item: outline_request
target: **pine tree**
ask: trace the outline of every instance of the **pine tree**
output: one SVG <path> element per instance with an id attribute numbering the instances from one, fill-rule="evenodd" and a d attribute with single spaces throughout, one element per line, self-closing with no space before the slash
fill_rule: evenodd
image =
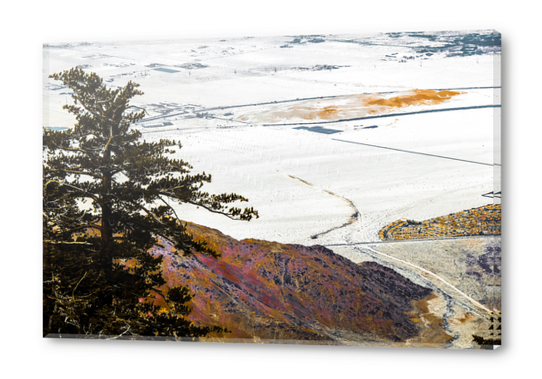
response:
<path id="1" fill-rule="evenodd" d="M 201 190 L 203 184 L 211 181 L 211 176 L 204 173 L 191 175 L 192 167 L 185 161 L 168 157 L 181 149 L 181 143 L 169 140 L 146 142 L 140 139 L 141 133 L 130 125 L 145 117 L 145 110 L 129 104 L 132 97 L 144 94 L 138 89 L 139 85 L 130 81 L 122 88 L 108 89 L 98 75 L 75 68 L 49 76 L 67 86 L 73 91 L 74 104 L 63 107 L 77 119 L 74 127 L 65 131 L 55 131 L 43 128 L 43 160 L 44 312 L 44 335 L 71 335 L 141 337 L 169 336 L 193 338 L 224 330 L 219 327 L 202 327 L 194 325 L 185 318 L 190 312 L 187 303 L 193 296 L 187 288 L 175 287 L 164 293 L 157 288 L 166 283 L 159 269 L 163 258 L 151 256 L 147 251 L 164 239 L 172 243 L 179 254 L 203 253 L 218 257 L 217 253 L 202 243 L 194 240 L 170 205 L 170 201 L 192 204 L 234 219 L 249 221 L 259 213 L 252 208 L 241 209 L 229 204 L 247 199 L 234 193 L 211 195 Z M 147 299 L 163 296 L 169 309 L 160 309 Z"/>

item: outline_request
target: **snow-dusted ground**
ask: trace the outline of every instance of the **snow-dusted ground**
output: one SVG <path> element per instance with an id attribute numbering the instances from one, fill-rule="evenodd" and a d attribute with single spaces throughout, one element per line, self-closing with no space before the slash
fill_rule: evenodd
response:
<path id="1" fill-rule="evenodd" d="M 202 40 L 69 44 L 44 47 L 44 126 L 70 128 L 75 120 L 60 107 L 71 101 L 69 91 L 46 77 L 50 74 L 78 66 L 97 73 L 111 86 L 124 86 L 129 79 L 140 84 L 144 94 L 132 103 L 146 108 L 149 115 L 137 125 L 146 140 L 175 139 L 184 144 L 177 156 L 193 164 L 195 172 L 211 173 L 214 181 L 203 189 L 211 193 L 240 193 L 251 200 L 247 205 L 258 209 L 261 218 L 246 222 L 236 221 L 187 205 L 174 205 L 180 218 L 221 230 L 237 239 L 251 238 L 290 243 L 325 245 L 356 263 L 373 259 L 444 296 L 431 312 L 444 319 L 454 337 L 454 348 L 471 347 L 473 334 L 487 330 L 490 324 L 488 307 L 500 308 L 500 285 L 474 284 L 459 261 L 474 242 L 480 244 L 476 257 L 484 253 L 486 239 L 435 241 L 377 244 L 379 229 L 400 218 L 423 220 L 499 201 L 481 195 L 500 190 L 500 70 L 500 38 L 489 31 L 462 33 L 395 33 L 370 36 L 298 36 Z M 444 91 L 445 100 L 416 102 L 414 89 Z M 392 98 L 412 103 L 409 107 L 382 106 Z M 466 323 L 467 314 L 476 316 Z"/>
<path id="2" fill-rule="evenodd" d="M 274 118 L 267 117 L 298 106 L 328 107 L 352 104 L 347 95 L 389 93 L 381 96 L 392 96 L 414 89 L 457 89 L 462 93 L 440 104 L 415 106 L 397 109 L 394 114 L 436 109 L 499 105 L 500 89 L 497 67 L 500 55 L 490 51 L 484 54 L 447 56 L 449 52 L 440 48 L 446 41 L 403 35 L 396 37 L 380 35 L 374 37 L 338 36 L 286 37 L 116 43 L 76 44 L 44 47 L 44 126 L 71 126 L 74 120 L 60 107 L 70 100 L 68 91 L 46 77 L 50 74 L 79 65 L 100 75 L 110 86 L 122 86 L 130 79 L 140 84 L 145 95 L 134 100 L 134 105 L 145 106 L 150 114 L 146 126 L 166 122 L 171 124 L 161 127 L 139 127 L 148 141 L 166 138 L 181 140 L 184 146 L 179 156 L 192 163 L 195 170 L 213 174 L 213 181 L 205 190 L 216 193 L 235 192 L 244 195 L 260 213 L 260 218 L 249 222 L 234 221 L 187 205 L 176 206 L 181 218 L 215 228 L 238 239 L 251 238 L 303 244 L 339 244 L 378 240 L 378 229 L 400 218 L 422 220 L 487 204 L 493 200 L 481 195 L 494 190 L 494 128 L 498 123 L 500 108 L 480 108 L 318 124 L 319 119 L 305 120 L 298 117 Z M 349 222 L 355 213 L 355 222 L 327 233 L 322 233 Z M 433 49 L 430 55 L 423 47 Z"/>

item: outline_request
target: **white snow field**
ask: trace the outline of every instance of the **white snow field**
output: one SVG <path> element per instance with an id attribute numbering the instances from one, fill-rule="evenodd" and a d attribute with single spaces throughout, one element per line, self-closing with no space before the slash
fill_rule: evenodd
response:
<path id="1" fill-rule="evenodd" d="M 180 218 L 215 228 L 237 239 L 251 238 L 290 243 L 331 245 L 378 241 L 378 231 L 387 224 L 401 218 L 423 220 L 492 203 L 493 199 L 481 195 L 498 189 L 499 151 L 494 142 L 495 128 L 499 126 L 500 110 L 499 51 L 466 39 L 473 35 L 490 36 L 491 30 L 459 33 L 437 33 L 437 39 L 415 34 L 363 36 L 297 36 L 202 40 L 136 42 L 102 42 L 44 46 L 44 126 L 71 127 L 74 119 L 60 107 L 71 101 L 68 90 L 46 76 L 76 66 L 98 73 L 110 86 L 122 86 L 129 80 L 139 83 L 144 94 L 132 102 L 149 110 L 149 116 L 137 125 L 146 140 L 176 139 L 184 145 L 178 156 L 192 163 L 194 171 L 211 173 L 214 182 L 203 188 L 209 193 L 235 192 L 251 199 L 248 204 L 259 210 L 260 218 L 249 222 L 236 221 L 186 205 L 175 205 Z M 414 89 L 461 92 L 439 103 L 412 104 L 401 108 L 385 107 L 364 108 L 364 99 L 406 96 Z M 320 112 L 326 109 L 336 111 L 333 119 Z M 465 53 L 464 46 L 475 49 Z"/>

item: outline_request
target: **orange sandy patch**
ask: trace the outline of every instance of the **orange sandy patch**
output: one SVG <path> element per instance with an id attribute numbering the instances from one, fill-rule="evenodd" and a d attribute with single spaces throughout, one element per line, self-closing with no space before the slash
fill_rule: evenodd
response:
<path id="1" fill-rule="evenodd" d="M 409 314 L 418 316 L 411 318 L 411 320 L 417 322 L 419 326 L 419 335 L 416 337 L 408 341 L 414 343 L 435 344 L 435 347 L 444 346 L 450 342 L 452 338 L 443 328 L 443 319 L 434 313 L 429 308 L 429 303 L 437 298 L 437 295 L 433 294 L 425 298 L 417 301 L 411 301 L 414 309 Z"/>
<path id="2" fill-rule="evenodd" d="M 464 317 L 460 318 L 458 318 L 455 320 L 449 320 L 452 322 L 456 322 L 460 324 L 462 324 L 466 322 L 474 319 L 474 316 L 470 315 L 472 314 L 465 313 Z"/>
<path id="3" fill-rule="evenodd" d="M 376 97 L 369 97 L 364 100 L 364 106 L 368 107 L 375 106 L 379 106 L 400 108 L 415 105 L 436 105 L 450 99 L 454 96 L 461 94 L 461 92 L 449 91 L 444 91 L 424 90 L 416 89 L 405 95 L 401 95 L 389 98 Z"/>
<path id="4" fill-rule="evenodd" d="M 283 122 L 293 119 L 316 120 L 334 120 L 363 117 L 369 115 L 383 114 L 392 112 L 399 108 L 403 108 L 411 106 L 432 106 L 440 104 L 466 92 L 450 91 L 442 91 L 415 89 L 414 90 L 388 95 L 377 94 L 371 95 L 350 95 L 327 99 L 310 100 L 290 105 L 280 105 L 263 112 L 241 115 L 240 120 L 252 122 Z"/>
<path id="5" fill-rule="evenodd" d="M 337 107 L 329 106 L 327 107 L 323 107 L 325 108 L 317 113 L 318 117 L 322 119 L 327 119 L 331 118 L 336 115 L 337 115 L 338 111 Z"/>

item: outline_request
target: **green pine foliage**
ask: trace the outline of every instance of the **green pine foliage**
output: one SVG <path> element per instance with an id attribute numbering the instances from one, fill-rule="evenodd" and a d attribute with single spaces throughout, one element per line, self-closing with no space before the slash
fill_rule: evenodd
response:
<path id="1" fill-rule="evenodd" d="M 169 240 L 180 254 L 205 253 L 218 258 L 218 254 L 204 244 L 193 239 L 170 205 L 170 201 L 192 204 L 234 219 L 249 221 L 259 213 L 252 208 L 239 208 L 230 204 L 249 200 L 235 193 L 214 195 L 201 191 L 202 185 L 211 181 L 211 176 L 205 173 L 191 174 L 191 166 L 185 161 L 168 157 L 182 148 L 180 143 L 168 140 L 152 143 L 141 140 L 141 132 L 129 126 L 145 117 L 145 110 L 131 105 L 130 100 L 137 95 L 142 95 L 139 85 L 130 81 L 123 88 L 109 89 L 98 75 L 74 68 L 49 76 L 68 86 L 73 92 L 74 104 L 63 107 L 77 119 L 74 127 L 63 132 L 43 128 L 43 203 L 44 295 L 43 328 L 44 336 L 84 335 L 91 337 L 123 338 L 170 337 L 197 338 L 213 332 L 223 332 L 223 328 L 197 326 L 186 319 L 191 310 L 187 304 L 193 296 L 187 288 L 175 287 L 164 293 L 157 288 L 166 283 L 159 269 L 163 258 L 150 255 L 147 251 L 164 239 Z M 153 296 L 167 303 L 166 312 L 147 300 Z"/>

